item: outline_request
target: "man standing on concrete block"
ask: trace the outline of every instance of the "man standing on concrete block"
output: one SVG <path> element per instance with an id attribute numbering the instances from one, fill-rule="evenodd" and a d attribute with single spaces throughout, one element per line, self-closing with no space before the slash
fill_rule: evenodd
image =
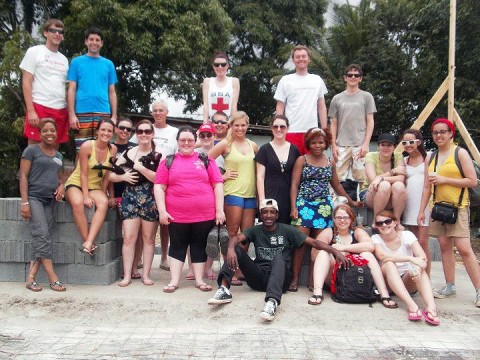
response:
<path id="1" fill-rule="evenodd" d="M 68 142 L 69 138 L 68 132 L 69 128 L 66 98 L 66 77 L 68 69 L 68 59 L 58 51 L 60 45 L 64 38 L 64 23 L 57 19 L 48 19 L 43 26 L 43 34 L 46 39 L 45 45 L 37 45 L 28 49 L 20 65 L 22 72 L 22 86 L 26 109 L 26 114 L 24 128 L 24 135 L 28 140 L 28 145 L 40 143 L 39 122 L 41 118 L 53 118 L 57 126 L 57 144 Z"/>
<path id="2" fill-rule="evenodd" d="M 331 126 L 332 140 L 332 154 L 337 164 L 337 174 L 342 185 L 352 199 L 356 200 L 358 183 L 363 183 L 365 180 L 365 156 L 369 151 L 369 145 L 374 127 L 374 114 L 376 110 L 375 102 L 373 96 L 368 92 L 362 90 L 358 87 L 363 78 L 363 74 L 361 66 L 357 64 L 351 64 L 345 70 L 343 78 L 346 83 L 346 90 L 334 96 L 330 105 L 329 114 L 332 120 Z"/>
<path id="3" fill-rule="evenodd" d="M 115 90 L 115 85 L 118 80 L 113 62 L 99 55 L 103 44 L 102 33 L 98 28 L 92 27 L 85 32 L 85 44 L 88 50 L 87 54 L 79 56 L 72 60 L 67 75 L 67 80 L 69 81 L 67 97 L 70 127 L 75 130 L 75 145 L 78 152 L 82 143 L 88 140 L 93 140 L 96 136 L 97 125 L 105 118 L 110 119 L 116 124 L 117 116 L 117 98 Z"/>
<path id="4" fill-rule="evenodd" d="M 327 128 L 327 110 L 324 97 L 328 92 L 324 82 L 320 76 L 308 73 L 308 65 L 310 62 L 310 52 L 308 48 L 302 45 L 296 45 L 292 52 L 292 59 L 295 66 L 295 73 L 283 76 L 278 85 L 274 97 L 277 101 L 276 110 L 276 115 L 284 115 L 290 120 L 289 132 L 286 137 L 287 141 L 297 146 L 301 153 L 305 155 L 306 151 L 303 138 L 308 129 L 320 126 L 322 128 Z"/>
<path id="5" fill-rule="evenodd" d="M 259 211 L 263 223 L 252 227 L 239 234 L 232 237 L 228 243 L 227 260 L 222 267 L 217 280 L 219 287 L 214 297 L 208 300 L 208 304 L 213 305 L 225 304 L 232 301 L 232 296 L 229 289 L 233 275 L 236 269 L 240 268 L 248 285 L 253 289 L 259 291 L 266 291 L 264 308 L 260 314 L 263 319 L 270 321 L 274 319 L 277 307 L 281 302 L 282 294 L 288 290 L 291 274 L 291 257 L 292 249 L 301 246 L 305 243 L 317 249 L 326 251 L 332 254 L 341 265 L 348 268 L 350 264 L 348 259 L 339 251 L 321 241 L 307 236 L 292 226 L 277 222 L 278 216 L 278 203 L 273 199 L 265 199 L 260 202 Z M 256 256 L 253 261 L 238 243 L 254 243 Z"/>

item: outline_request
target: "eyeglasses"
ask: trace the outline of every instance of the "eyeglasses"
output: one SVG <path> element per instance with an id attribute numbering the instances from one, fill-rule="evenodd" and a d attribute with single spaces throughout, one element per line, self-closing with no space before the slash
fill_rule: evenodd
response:
<path id="1" fill-rule="evenodd" d="M 216 125 L 220 124 L 225 125 L 229 122 L 222 120 L 212 120 L 213 125 L 214 124 L 218 124 Z"/>
<path id="2" fill-rule="evenodd" d="M 335 216 L 334 219 L 340 221 L 346 221 L 351 218 L 348 216 Z"/>
<path id="3" fill-rule="evenodd" d="M 219 68 L 217 67 L 221 67 L 223 68 L 227 66 L 229 64 L 226 62 L 222 62 L 224 63 L 213 63 L 213 66 Z"/>
<path id="4" fill-rule="evenodd" d="M 359 78 L 363 76 L 361 74 L 347 73 L 345 76 L 349 78 L 355 77 L 353 78 Z"/>
<path id="5" fill-rule="evenodd" d="M 64 35 L 62 34 L 64 34 L 64 30 L 60 29 L 49 28 L 48 30 L 47 28 L 47 32 L 54 34 Z"/>
<path id="6" fill-rule="evenodd" d="M 193 139 L 186 139 L 182 138 L 184 139 L 178 139 L 179 142 L 183 144 L 189 143 L 193 143 L 196 141 Z"/>
<path id="7" fill-rule="evenodd" d="M 446 133 L 451 131 L 449 128 L 448 130 L 432 131 L 432 135 L 435 136 L 440 135 L 438 134 L 442 135 L 445 135 Z"/>
<path id="8" fill-rule="evenodd" d="M 122 131 L 131 132 L 132 130 L 132 128 L 131 127 L 121 126 L 117 126 L 118 129 Z"/>
<path id="9" fill-rule="evenodd" d="M 285 125 L 272 125 L 273 130 L 274 129 L 279 129 L 284 130 L 288 127 Z"/>
<path id="10" fill-rule="evenodd" d="M 420 142 L 419 138 L 414 140 L 405 140 L 401 141 L 401 144 L 404 146 L 408 145 L 412 145 L 418 142 Z"/>
<path id="11" fill-rule="evenodd" d="M 208 132 L 202 132 L 204 133 L 200 133 L 199 136 L 200 139 L 209 138 L 210 138 L 214 135 L 212 133 Z"/>
<path id="12" fill-rule="evenodd" d="M 136 131 L 135 131 L 137 135 L 143 135 L 141 134 L 150 135 L 153 133 L 153 130 L 151 129 L 136 129 Z"/>
<path id="13" fill-rule="evenodd" d="M 385 219 L 387 220 L 380 221 L 376 221 L 375 223 L 376 227 L 382 227 L 383 225 L 387 225 L 387 226 L 391 224 L 392 224 L 393 220 L 394 219 Z"/>

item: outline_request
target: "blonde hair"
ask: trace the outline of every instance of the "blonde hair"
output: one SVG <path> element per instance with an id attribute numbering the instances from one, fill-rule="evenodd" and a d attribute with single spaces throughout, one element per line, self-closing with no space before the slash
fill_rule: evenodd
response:
<path id="1" fill-rule="evenodd" d="M 233 142 L 233 124 L 238 120 L 244 120 L 246 123 L 248 127 L 249 123 L 249 118 L 247 114 L 243 111 L 237 111 L 231 118 L 228 124 L 229 128 L 226 136 L 226 140 L 229 145 Z"/>

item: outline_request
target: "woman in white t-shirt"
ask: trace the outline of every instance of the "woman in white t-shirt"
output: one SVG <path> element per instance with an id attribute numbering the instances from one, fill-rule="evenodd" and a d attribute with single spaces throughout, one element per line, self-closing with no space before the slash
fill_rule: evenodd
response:
<path id="1" fill-rule="evenodd" d="M 409 321 L 420 321 L 423 317 L 427 323 L 435 326 L 441 324 L 437 314 L 430 279 L 426 272 L 427 260 L 425 253 L 412 232 L 397 229 L 398 220 L 394 215 L 392 211 L 384 210 L 378 213 L 375 218 L 375 225 L 380 234 L 371 236 L 375 246 L 375 254 L 381 263 L 381 268 L 388 286 L 400 299 L 406 303 Z M 418 290 L 426 306 L 422 311 L 412 298 L 410 294 L 416 290 Z"/>

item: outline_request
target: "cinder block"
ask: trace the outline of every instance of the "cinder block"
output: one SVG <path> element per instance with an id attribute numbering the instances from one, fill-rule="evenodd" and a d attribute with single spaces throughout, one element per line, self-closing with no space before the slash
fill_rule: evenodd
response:
<path id="1" fill-rule="evenodd" d="M 2 212 L 0 215 L 0 219 L 9 220 L 20 220 L 24 221 L 20 213 L 21 203 L 21 199 L 19 198 L 2 198 L 1 200 L 4 206 L 2 206 Z"/>
<path id="2" fill-rule="evenodd" d="M 121 258 L 118 258 L 105 265 L 96 266 L 77 264 L 72 264 L 68 265 L 68 282 L 72 284 L 105 285 L 109 285 L 114 282 L 120 277 L 121 271 Z"/>
<path id="3" fill-rule="evenodd" d="M 13 241 L 0 241 L 0 262 L 26 262 L 25 257 L 25 243 L 20 241 Z"/>
<path id="4" fill-rule="evenodd" d="M 29 264 L 21 263 L 4 262 L 0 262 L 0 281 L 22 282 L 25 281 L 26 274 L 29 268 Z"/>
<path id="5" fill-rule="evenodd" d="M 31 236 L 30 225 L 28 221 L 20 220 L 22 221 L 12 220 L 0 220 L 0 241 L 12 240 L 23 241 L 31 241 Z"/>
<path id="6" fill-rule="evenodd" d="M 439 243 L 437 239 L 432 237 L 430 237 L 429 240 L 429 245 L 431 256 L 431 260 L 434 261 L 442 261 L 441 255 L 441 251 Z"/>
<path id="7" fill-rule="evenodd" d="M 69 222 L 62 222 L 57 224 L 56 229 L 56 236 L 58 242 L 71 243 L 81 244 L 83 241 L 80 235 L 76 226 L 73 222 L 67 223 Z"/>
<path id="8" fill-rule="evenodd" d="M 107 264 L 113 260 L 118 257 L 117 254 L 117 243 L 114 241 L 110 241 L 103 244 L 97 244 L 98 248 L 96 249 L 93 257 L 91 257 L 87 254 L 83 255 L 84 259 L 84 265 L 103 265 Z"/>
<path id="9" fill-rule="evenodd" d="M 69 265 L 67 264 L 57 264 L 59 265 L 54 264 L 54 270 L 59 280 L 64 284 L 69 283 L 68 278 L 68 269 Z M 36 282 L 42 285 L 47 283 L 47 288 L 49 283 L 48 277 L 43 267 L 44 266 L 40 266 L 39 270 L 35 278 Z M 27 276 L 28 278 L 28 274 L 29 268 L 27 263 L 25 278 L 23 281 L 28 281 Z"/>
<path id="10" fill-rule="evenodd" d="M 122 237 L 122 223 L 119 219 L 118 221 L 111 221 L 105 222 L 108 226 L 108 240 L 114 240 L 121 239 Z"/>
<path id="11" fill-rule="evenodd" d="M 55 212 L 55 221 L 59 223 L 70 222 L 74 222 L 73 217 L 73 212 L 71 207 L 69 203 L 65 201 L 62 201 L 57 204 Z M 91 208 L 88 208 L 84 207 L 85 213 L 88 223 L 90 223 L 94 213 L 95 209 L 95 207 Z"/>
<path id="12" fill-rule="evenodd" d="M 107 212 L 105 221 L 110 221 L 115 222 L 119 220 L 118 213 L 117 209 L 115 209 L 109 208 Z"/>

